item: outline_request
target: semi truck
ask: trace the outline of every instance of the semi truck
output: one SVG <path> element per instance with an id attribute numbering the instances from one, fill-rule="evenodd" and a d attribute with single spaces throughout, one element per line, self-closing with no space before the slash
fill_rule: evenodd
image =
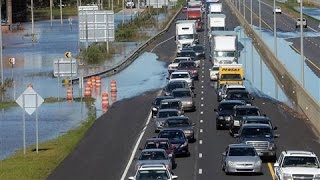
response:
<path id="1" fill-rule="evenodd" d="M 209 36 L 210 37 L 212 31 L 224 31 L 225 29 L 225 24 L 226 16 L 223 14 L 208 14 L 208 24 L 207 22 L 208 28 L 207 26 L 208 30 Z"/>
<path id="2" fill-rule="evenodd" d="M 218 87 L 221 87 L 226 84 L 238 84 L 243 85 L 244 75 L 244 73 L 242 64 L 220 64 L 219 66 L 219 70 Z"/>
<path id="3" fill-rule="evenodd" d="M 202 31 L 203 29 L 202 15 L 202 11 L 201 8 L 188 8 L 187 11 L 187 19 L 190 20 L 196 20 L 196 30 L 198 31 Z"/>
<path id="4" fill-rule="evenodd" d="M 192 46 L 196 45 L 198 42 L 198 35 L 196 29 L 196 20 L 179 20 L 177 21 L 176 22 L 176 38 L 175 36 L 177 47 L 177 53 L 181 52 L 181 51 L 183 47 Z"/>
<path id="5" fill-rule="evenodd" d="M 235 31 L 212 31 L 211 34 L 209 42 L 210 46 L 210 59 L 214 65 L 225 64 L 231 64 L 238 63 L 238 58 L 239 54 L 238 49 L 238 40 L 237 35 Z"/>

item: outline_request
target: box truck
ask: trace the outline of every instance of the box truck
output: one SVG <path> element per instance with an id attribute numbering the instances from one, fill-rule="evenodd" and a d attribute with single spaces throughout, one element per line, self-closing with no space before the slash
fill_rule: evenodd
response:
<path id="1" fill-rule="evenodd" d="M 243 67 L 242 64 L 222 64 L 224 65 L 219 65 L 219 70 L 218 87 L 221 87 L 225 84 L 238 84 L 243 85 L 244 75 Z"/>

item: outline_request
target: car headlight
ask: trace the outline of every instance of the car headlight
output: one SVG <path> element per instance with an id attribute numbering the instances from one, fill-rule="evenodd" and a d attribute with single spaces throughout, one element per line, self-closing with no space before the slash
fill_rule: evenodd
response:
<path id="1" fill-rule="evenodd" d="M 240 126 L 240 121 L 238 120 L 234 120 L 233 125 L 236 126 Z"/>
<path id="2" fill-rule="evenodd" d="M 231 119 L 231 117 L 229 116 L 225 116 L 225 120 L 228 121 L 232 120 Z"/>
<path id="3" fill-rule="evenodd" d="M 228 161 L 228 165 L 230 166 L 234 166 L 236 164 L 232 161 Z"/>
<path id="4" fill-rule="evenodd" d="M 218 116 L 219 121 L 220 120 L 223 120 L 225 118 L 222 116 Z"/>
<path id="5" fill-rule="evenodd" d="M 276 148 L 276 145 L 274 143 L 270 143 L 269 148 L 269 150 L 272 150 Z"/>
<path id="6" fill-rule="evenodd" d="M 187 140 L 186 142 L 185 140 L 184 144 L 181 145 L 181 149 L 183 147 L 186 147 L 188 144 Z"/>
<path id="7" fill-rule="evenodd" d="M 157 108 L 152 108 L 153 111 L 157 111 Z"/>
<path id="8" fill-rule="evenodd" d="M 189 101 L 185 104 L 191 105 L 192 103 L 193 102 L 189 102 Z"/>
<path id="9" fill-rule="evenodd" d="M 292 175 L 288 173 L 283 173 L 283 179 L 288 180 L 292 180 Z"/>
<path id="10" fill-rule="evenodd" d="M 259 161 L 256 161 L 254 165 L 257 166 L 261 166 L 261 162 L 262 164 L 261 160 L 257 160 Z"/>
<path id="11" fill-rule="evenodd" d="M 191 134 L 193 132 L 190 130 L 185 130 L 184 133 L 187 134 Z"/>

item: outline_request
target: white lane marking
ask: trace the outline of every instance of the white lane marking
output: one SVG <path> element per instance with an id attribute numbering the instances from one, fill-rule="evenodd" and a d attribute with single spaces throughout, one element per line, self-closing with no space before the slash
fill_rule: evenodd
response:
<path id="1" fill-rule="evenodd" d="M 199 158 L 202 158 L 203 156 L 203 154 L 201 153 L 199 153 Z"/>
<path id="2" fill-rule="evenodd" d="M 205 71 L 202 71 L 202 75 L 204 72 Z"/>
<path id="3" fill-rule="evenodd" d="M 204 88 L 204 86 L 201 86 L 201 88 Z"/>
<path id="4" fill-rule="evenodd" d="M 202 108 L 204 105 L 205 104 L 201 104 Z"/>
<path id="5" fill-rule="evenodd" d="M 199 169 L 199 174 L 202 174 L 202 169 Z"/>
<path id="6" fill-rule="evenodd" d="M 202 100 L 205 98 L 201 97 L 201 101 Z"/>
<path id="7" fill-rule="evenodd" d="M 205 92 L 201 91 L 201 95 L 202 94 Z"/>
<path id="8" fill-rule="evenodd" d="M 203 123 L 203 120 L 200 120 L 200 123 Z"/>
<path id="9" fill-rule="evenodd" d="M 203 81 L 202 79 L 201 83 L 205 82 Z"/>
<path id="10" fill-rule="evenodd" d="M 203 129 L 200 129 L 200 133 L 203 133 Z"/>
<path id="11" fill-rule="evenodd" d="M 202 75 L 202 78 L 204 78 L 204 75 Z"/>
<path id="12" fill-rule="evenodd" d="M 200 114 L 203 114 L 203 111 L 201 111 Z"/>
<path id="13" fill-rule="evenodd" d="M 147 120 L 143 129 L 135 145 L 129 160 L 125 169 L 121 177 L 121 180 L 124 180 L 126 176 L 131 165 L 137 150 L 141 140 L 145 132 L 150 121 L 152 116 L 152 112 L 150 111 L 148 118 L 148 120 Z"/>
<path id="14" fill-rule="evenodd" d="M 202 144 L 204 142 L 201 140 L 199 140 L 199 144 Z"/>

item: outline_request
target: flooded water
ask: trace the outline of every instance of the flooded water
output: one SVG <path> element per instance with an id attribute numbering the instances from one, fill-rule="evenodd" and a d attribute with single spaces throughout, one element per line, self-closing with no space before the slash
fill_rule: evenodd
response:
<path id="1" fill-rule="evenodd" d="M 316 19 L 320 20 L 320 10 L 319 8 L 315 8 L 303 7 L 302 10 L 303 14 L 306 14 Z M 295 7 L 294 9 L 299 12 L 300 12 L 300 7 Z"/>

